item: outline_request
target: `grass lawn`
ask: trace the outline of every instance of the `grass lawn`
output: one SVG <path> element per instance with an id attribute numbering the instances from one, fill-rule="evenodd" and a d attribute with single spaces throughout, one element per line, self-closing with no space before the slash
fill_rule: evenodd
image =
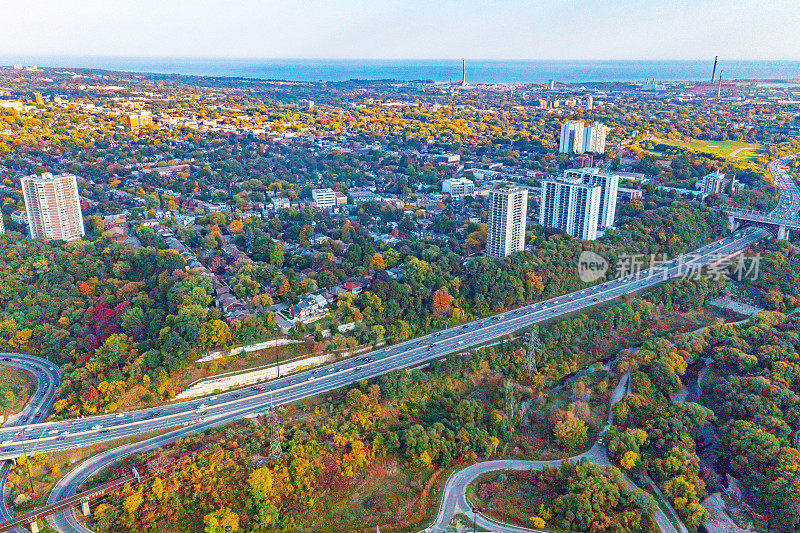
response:
<path id="1" fill-rule="evenodd" d="M 0 375 L 0 414 L 6 417 L 10 414 L 18 413 L 25 405 L 29 399 L 35 385 L 32 376 L 28 373 L 15 367 L 3 366 L 3 371 Z"/>
<path id="2" fill-rule="evenodd" d="M 395 453 L 376 459 L 371 464 L 356 473 L 354 477 L 343 481 L 341 485 L 324 489 L 317 494 L 314 507 L 305 511 L 308 518 L 308 531 L 374 531 L 375 525 L 380 525 L 382 531 L 397 531 L 416 526 L 434 503 L 428 497 L 433 484 L 440 478 L 445 481 L 447 476 L 432 469 L 421 471 L 404 463 Z"/>
<path id="3" fill-rule="evenodd" d="M 467 488 L 467 500 L 479 509 L 481 513 L 500 522 L 534 529 L 533 517 L 547 514 L 557 509 L 556 501 L 559 496 L 569 492 L 568 486 L 559 486 L 559 482 L 552 483 L 552 478 L 537 471 L 522 471 L 507 470 L 488 472 L 479 476 Z M 562 529 L 558 520 L 549 518 L 543 530 L 565 533 L 570 530 Z M 643 519 L 640 531 L 651 533 L 657 532 L 658 528 L 652 519 Z M 621 507 L 614 510 L 604 509 L 603 512 L 611 514 L 622 512 Z"/>
<path id="4" fill-rule="evenodd" d="M 763 148 L 760 144 L 732 140 L 724 141 L 694 140 L 687 142 L 671 139 L 656 138 L 652 141 L 656 144 L 664 144 L 694 151 L 710 153 L 716 156 L 737 160 L 746 161 L 756 161 Z"/>
<path id="5" fill-rule="evenodd" d="M 18 467 L 14 470 L 20 475 L 19 482 L 12 490 L 9 501 L 13 502 L 17 495 L 22 493 L 31 499 L 19 506 L 9 505 L 17 515 L 32 510 L 45 504 L 51 490 L 55 483 L 88 458 L 113 448 L 135 442 L 139 442 L 173 430 L 169 428 L 164 430 L 149 432 L 122 438 L 81 448 L 46 453 L 46 461 L 33 465 L 31 469 L 31 479 L 33 486 L 33 494 L 31 495 L 30 488 L 31 484 L 26 471 L 23 467 Z"/>

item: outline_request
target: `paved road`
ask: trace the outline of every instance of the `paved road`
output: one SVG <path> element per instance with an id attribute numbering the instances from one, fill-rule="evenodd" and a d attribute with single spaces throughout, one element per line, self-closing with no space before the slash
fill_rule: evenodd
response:
<path id="1" fill-rule="evenodd" d="M 273 390 L 252 390 L 224 393 L 214 397 L 156 409 L 150 409 L 127 414 L 120 424 L 103 433 L 98 430 L 73 430 L 70 441 L 49 438 L 35 440 L 39 449 L 68 445 L 72 447 L 105 440 L 109 434 L 120 435 L 149 431 L 182 423 L 189 426 L 146 441 L 125 446 L 91 458 L 60 481 L 51 494 L 50 502 L 70 496 L 95 472 L 131 454 L 144 451 L 173 442 L 178 438 L 199 432 L 208 427 L 225 424 L 256 412 L 273 402 L 278 405 L 345 386 L 356 380 L 380 375 L 394 369 L 417 365 L 452 352 L 476 346 L 531 325 L 614 300 L 624 295 L 651 287 L 679 275 L 686 264 L 676 260 L 653 272 L 646 270 L 628 279 L 614 280 L 564 296 L 518 309 L 374 352 L 367 356 L 272 381 L 268 386 Z M 688 255 L 686 259 L 705 264 L 741 250 L 769 235 L 764 229 L 745 229 L 728 238 L 714 242 Z M 88 533 L 71 512 L 64 512 L 47 519 L 53 528 L 63 533 Z M 88 423 L 81 421 L 50 423 L 46 427 L 69 428 Z M 93 417 L 89 423 L 105 424 L 116 421 L 113 416 Z M 152 418 L 152 412 L 162 410 L 172 410 Z M 599 452 L 596 447 L 586 453 L 593 457 Z M 616 402 L 621 393 L 615 390 Z"/>
<path id="2" fill-rule="evenodd" d="M 800 212 L 800 191 L 796 183 L 786 169 L 788 165 L 797 155 L 791 155 L 772 162 L 767 166 L 780 192 L 780 199 L 778 204 L 774 210 L 770 213 L 772 216 L 787 219 L 797 219 Z"/>
<path id="3" fill-rule="evenodd" d="M 202 400 L 123 414 L 94 417 L 80 421 L 62 422 L 48 426 L 60 432 L 57 438 L 38 438 L 32 443 L 39 449 L 64 449 L 181 424 L 189 426 L 146 441 L 125 446 L 91 458 L 59 482 L 49 498 L 53 501 L 71 495 L 95 472 L 128 455 L 170 443 L 183 436 L 199 432 L 209 427 L 225 424 L 258 411 L 270 404 L 280 405 L 345 386 L 355 381 L 380 375 L 395 369 L 412 366 L 481 344 L 526 327 L 611 301 L 624 295 L 649 288 L 685 272 L 687 260 L 701 266 L 745 249 L 770 235 L 765 229 L 747 228 L 687 254 L 681 262 L 677 261 L 618 280 L 614 280 L 564 296 L 477 321 L 379 350 L 366 356 L 276 380 L 263 387 L 242 391 L 224 393 Z M 783 199 L 789 195 L 790 203 L 781 214 L 788 216 L 800 210 L 800 192 L 791 177 L 775 177 Z M 61 513 L 48 520 L 57 531 L 88 533 L 87 529 L 80 525 L 71 513 Z M 599 461 L 606 453 L 596 445 L 586 455 Z M 0 450 L 0 454 L 19 454 L 19 443 Z M 658 521 L 664 532 L 674 531 L 674 526 Z M 774 166 L 770 166 L 771 172 L 780 174 L 780 169 Z M 614 403 L 620 398 L 616 389 Z"/>
<path id="4" fill-rule="evenodd" d="M 437 533 L 444 532 L 456 514 L 461 513 L 473 520 L 480 527 L 488 530 L 509 533 L 520 533 L 534 531 L 526 528 L 501 524 L 478 512 L 474 513 L 466 497 L 467 487 L 478 477 L 484 473 L 501 470 L 540 470 L 546 465 L 553 467 L 559 466 L 564 459 L 544 461 L 518 460 L 499 460 L 476 463 L 453 474 L 448 480 L 443 493 L 441 505 L 435 521 L 424 531 L 428 533 Z M 630 375 L 628 371 L 622 378 L 613 391 L 609 404 L 609 412 L 606 425 L 601 434 L 610 426 L 613 419 L 613 406 L 630 392 Z M 593 463 L 604 466 L 611 464 L 604 446 L 597 441 L 587 452 L 568 458 L 574 462 L 584 458 Z M 663 533 L 679 533 L 664 512 L 659 508 L 653 516 Z M 625 475 L 626 484 L 632 489 L 638 488 L 632 480 Z"/>
<path id="5" fill-rule="evenodd" d="M 788 229 L 800 230 L 800 221 L 798 217 L 800 210 L 800 190 L 788 170 L 788 164 L 797 156 L 791 155 L 772 162 L 767 166 L 780 193 L 780 199 L 775 208 L 769 213 L 728 208 L 724 210 L 738 220 L 771 225 L 782 224 Z"/>
<path id="6" fill-rule="evenodd" d="M 372 352 L 368 355 L 271 381 L 265 386 L 223 393 L 201 399 L 123 413 L 28 425 L 23 433 L 14 429 L 0 428 L 0 459 L 17 457 L 23 453 L 46 452 L 83 447 L 87 445 L 156 430 L 199 423 L 210 417 L 223 414 L 241 417 L 261 410 L 271 404 L 281 405 L 306 397 L 335 390 L 362 379 L 375 377 L 397 369 L 414 366 L 486 343 L 523 328 L 618 299 L 626 295 L 653 287 L 686 271 L 688 261 L 702 266 L 739 251 L 770 235 L 765 229 L 746 228 L 729 237 L 710 244 L 685 256 L 682 261 L 676 260 L 652 270 L 645 270 L 627 278 L 613 280 L 573 293 L 476 321 Z"/>
<path id="7" fill-rule="evenodd" d="M 18 414 L 12 416 L 5 422 L 4 427 L 12 427 L 22 424 L 39 422 L 47 417 L 54 401 L 57 387 L 60 383 L 60 373 L 56 367 L 46 360 L 32 355 L 12 353 L 0 353 L 0 364 L 19 368 L 31 374 L 36 382 L 36 389 L 28 402 Z M 11 461 L 4 461 L 0 471 L 0 522 L 13 518 L 13 514 L 7 505 L 8 495 L 6 484 L 12 466 Z M 17 427 L 17 431 L 23 431 Z M 20 529 L 16 531 L 24 531 Z"/>
<path id="8" fill-rule="evenodd" d="M 56 483 L 49 496 L 48 503 L 52 503 L 74 495 L 77 491 L 89 478 L 108 466 L 113 464 L 131 455 L 173 443 L 177 440 L 206 430 L 210 428 L 230 423 L 236 417 L 221 415 L 207 420 L 203 423 L 178 429 L 152 438 L 142 442 L 125 445 L 115 448 L 94 456 L 86 460 Z M 57 531 L 63 533 L 93 533 L 87 528 L 74 516 L 74 510 L 61 512 L 47 517 L 48 524 Z"/>
<path id="9" fill-rule="evenodd" d="M 475 520 L 478 525 L 489 530 L 515 533 L 533 531 L 529 529 L 500 524 L 479 513 L 474 514 L 466 498 L 466 490 L 469 484 L 482 474 L 498 470 L 538 470 L 547 465 L 554 467 L 559 466 L 564 459 L 544 461 L 514 460 L 501 460 L 476 463 L 452 475 L 448 480 L 443 494 L 441 506 L 435 522 L 424 531 L 431 532 L 444 532 L 456 513 L 461 513 Z M 610 426 L 613 420 L 613 406 L 630 392 L 630 372 L 622 377 L 612 393 L 609 404 L 609 411 L 606 424 L 601 434 Z M 587 451 L 568 459 L 575 461 L 585 458 L 598 465 L 610 465 L 604 446 L 597 442 Z M 655 517 L 663 533 L 677 533 L 667 516 L 659 509 Z M 626 482 L 632 489 L 637 487 L 626 475 Z"/>

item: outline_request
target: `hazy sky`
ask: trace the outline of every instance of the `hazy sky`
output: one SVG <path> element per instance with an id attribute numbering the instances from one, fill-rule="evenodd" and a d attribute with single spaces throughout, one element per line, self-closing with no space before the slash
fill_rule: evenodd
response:
<path id="1" fill-rule="evenodd" d="M 620 59 L 706 59 L 717 54 L 728 59 L 800 59 L 798 0 L 551 0 L 547 1 L 477 0 L 207 0 L 0 0 L 1 21 L 0 56 L 68 55 L 182 57 L 321 58 Z"/>

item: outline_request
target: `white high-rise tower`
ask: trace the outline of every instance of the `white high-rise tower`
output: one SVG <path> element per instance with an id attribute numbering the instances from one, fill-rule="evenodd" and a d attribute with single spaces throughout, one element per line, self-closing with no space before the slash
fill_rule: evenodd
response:
<path id="1" fill-rule="evenodd" d="M 564 174 L 566 178 L 580 178 L 585 184 L 592 185 L 599 185 L 601 189 L 598 223 L 597 224 L 599 228 L 605 228 L 613 226 L 615 218 L 618 188 L 620 178 L 618 174 L 611 172 L 605 171 L 595 167 L 575 169 L 565 170 Z"/>
<path id="2" fill-rule="evenodd" d="M 606 136 L 609 128 L 605 125 L 595 121 L 594 123 L 586 126 L 583 133 L 583 152 L 589 152 L 599 154 L 605 153 Z"/>
<path id="3" fill-rule="evenodd" d="M 489 210 L 486 247 L 487 254 L 498 257 L 505 257 L 519 251 L 524 250 L 527 210 L 527 189 L 520 187 L 507 187 L 491 191 L 489 201 Z"/>
<path id="4" fill-rule="evenodd" d="M 562 125 L 561 130 L 559 148 L 559 153 L 581 153 L 583 145 L 584 124 L 583 121 L 575 120 L 577 121 L 570 121 Z"/>
<path id="5" fill-rule="evenodd" d="M 557 178 L 551 177 L 542 181 L 542 187 L 539 220 L 541 226 L 560 229 L 573 236 L 588 240 L 595 240 L 597 236 L 598 217 L 600 208 L 601 190 L 600 185 L 587 184 L 579 177 L 569 177 Z"/>
<path id="6" fill-rule="evenodd" d="M 29 226 L 29 231 L 31 238 L 54 239 L 68 241 L 78 239 L 85 234 L 78 190 L 75 176 L 70 174 L 63 174 L 54 176 L 50 173 L 44 173 L 40 176 L 28 176 L 21 178 L 21 183 Z"/>

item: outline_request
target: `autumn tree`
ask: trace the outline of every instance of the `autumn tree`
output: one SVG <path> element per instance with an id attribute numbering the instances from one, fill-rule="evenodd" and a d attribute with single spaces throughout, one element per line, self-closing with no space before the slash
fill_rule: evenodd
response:
<path id="1" fill-rule="evenodd" d="M 449 310 L 454 299 L 448 292 L 447 288 L 442 288 L 435 291 L 432 295 L 432 308 L 434 312 L 441 314 L 446 312 Z"/>
<path id="2" fill-rule="evenodd" d="M 235 532 L 239 530 L 239 518 L 238 514 L 232 511 L 227 507 L 223 507 L 212 513 L 204 515 L 205 533 L 220 533 Z"/>
<path id="3" fill-rule="evenodd" d="M 244 227 L 243 221 L 236 219 L 230 223 L 230 229 L 231 233 L 238 233 L 242 231 Z"/>
<path id="4" fill-rule="evenodd" d="M 576 451 L 585 445 L 587 436 L 587 428 L 586 424 L 570 411 L 560 410 L 556 410 L 551 417 L 551 421 L 553 428 L 553 433 L 556 440 L 567 452 L 571 453 Z"/>

